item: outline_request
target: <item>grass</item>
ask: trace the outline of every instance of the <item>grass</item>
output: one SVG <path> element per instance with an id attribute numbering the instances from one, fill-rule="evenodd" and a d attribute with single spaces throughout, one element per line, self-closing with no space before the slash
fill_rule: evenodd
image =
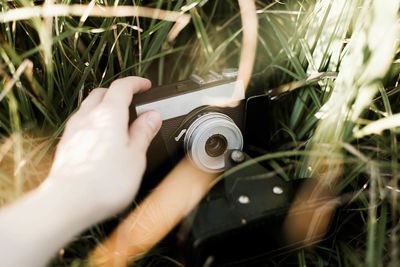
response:
<path id="1" fill-rule="evenodd" d="M 254 73 L 262 73 L 263 81 L 262 88 L 249 88 L 254 92 L 262 93 L 266 89 L 295 84 L 316 72 L 339 72 L 337 79 L 321 79 L 305 85 L 291 94 L 285 104 L 271 111 L 275 116 L 271 125 L 279 125 L 279 131 L 273 137 L 286 137 L 287 142 L 279 144 L 280 150 L 259 157 L 284 179 L 307 177 L 311 175 L 336 184 L 337 198 L 341 203 L 340 220 L 333 229 L 334 237 L 310 249 L 297 251 L 280 258 L 271 256 L 270 264 L 290 262 L 300 266 L 312 265 L 325 266 L 382 266 L 399 264 L 399 189 L 398 138 L 400 122 L 399 91 L 398 1 L 293 0 L 284 2 L 272 1 L 256 1 L 257 15 L 259 25 Z M 106 1 L 101 0 L 89 2 L 63 1 L 59 3 L 60 13 L 44 18 L 26 12 L 34 9 L 49 10 L 50 1 L 1 1 L 0 28 L 0 131 L 1 135 L 0 158 L 0 205 L 9 202 L 36 186 L 45 177 L 51 162 L 54 147 L 63 130 L 65 122 L 87 94 L 95 87 L 106 87 L 116 78 L 131 75 L 149 77 L 154 84 L 165 84 L 188 77 L 192 72 L 203 73 L 211 69 L 219 71 L 226 67 L 239 67 L 242 31 L 239 6 L 236 0 L 203 1 L 197 0 Z M 95 226 L 64 250 L 63 257 L 54 261 L 53 265 L 79 266 L 84 261 L 86 254 L 98 240 L 103 240 L 108 224 Z M 71 9 L 72 5 L 107 6 L 107 13 L 84 17 L 86 9 Z M 169 10 L 173 16 L 153 18 L 135 7 Z M 166 261 L 171 265 L 177 265 L 155 251 L 153 256 L 145 259 L 143 265 L 154 265 Z M 121 12 L 121 5 L 128 5 L 141 16 L 137 17 Z M 22 8 L 24 20 L 16 20 L 15 14 L 7 18 L 18 8 Z M 189 20 L 175 22 L 179 13 Z"/>

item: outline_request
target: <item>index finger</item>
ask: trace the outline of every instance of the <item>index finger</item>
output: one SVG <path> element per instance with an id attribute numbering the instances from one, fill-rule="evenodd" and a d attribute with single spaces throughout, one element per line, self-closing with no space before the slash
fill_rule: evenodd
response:
<path id="1" fill-rule="evenodd" d="M 132 96 L 137 93 L 141 92 L 150 88 L 152 83 L 147 79 L 139 77 L 133 76 L 123 78 L 113 81 L 103 98 L 102 105 L 108 106 L 114 110 L 127 110 L 132 100 Z"/>

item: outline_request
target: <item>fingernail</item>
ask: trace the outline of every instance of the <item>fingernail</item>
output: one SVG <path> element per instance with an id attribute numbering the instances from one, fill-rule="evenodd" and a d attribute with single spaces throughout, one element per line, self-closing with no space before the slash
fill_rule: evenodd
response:
<path id="1" fill-rule="evenodd" d="M 148 125 L 152 128 L 153 132 L 158 131 L 161 125 L 161 117 L 159 113 L 154 111 L 153 111 L 149 113 L 146 119 Z"/>

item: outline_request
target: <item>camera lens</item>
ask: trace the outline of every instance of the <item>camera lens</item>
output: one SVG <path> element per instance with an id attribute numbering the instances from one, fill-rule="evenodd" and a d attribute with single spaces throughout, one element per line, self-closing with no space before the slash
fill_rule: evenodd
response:
<path id="1" fill-rule="evenodd" d="M 208 172 L 219 172 L 224 170 L 225 166 L 225 151 L 232 149 L 236 149 L 241 150 L 243 146 L 243 137 L 240 130 L 231 118 L 223 113 L 215 112 L 210 112 L 201 115 L 193 121 L 187 129 L 184 141 L 184 149 L 186 154 L 191 161 L 201 169 Z"/>
<path id="2" fill-rule="evenodd" d="M 206 153 L 211 157 L 217 157 L 221 155 L 226 151 L 228 143 L 226 139 L 223 135 L 218 134 L 214 134 L 206 141 L 205 148 Z"/>

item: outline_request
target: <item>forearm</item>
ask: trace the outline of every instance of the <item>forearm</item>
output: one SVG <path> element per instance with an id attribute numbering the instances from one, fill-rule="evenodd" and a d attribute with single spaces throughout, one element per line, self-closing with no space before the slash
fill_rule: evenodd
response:
<path id="1" fill-rule="evenodd" d="M 55 255 L 56 251 L 66 244 L 76 235 L 92 224 L 100 219 L 97 215 L 93 213 L 94 208 L 85 197 L 85 192 L 73 182 L 65 183 L 57 181 L 53 182 L 45 183 L 35 190 L 27 194 L 21 198 L 0 210 L 0 261 L 2 266 L 43 266 Z"/>

